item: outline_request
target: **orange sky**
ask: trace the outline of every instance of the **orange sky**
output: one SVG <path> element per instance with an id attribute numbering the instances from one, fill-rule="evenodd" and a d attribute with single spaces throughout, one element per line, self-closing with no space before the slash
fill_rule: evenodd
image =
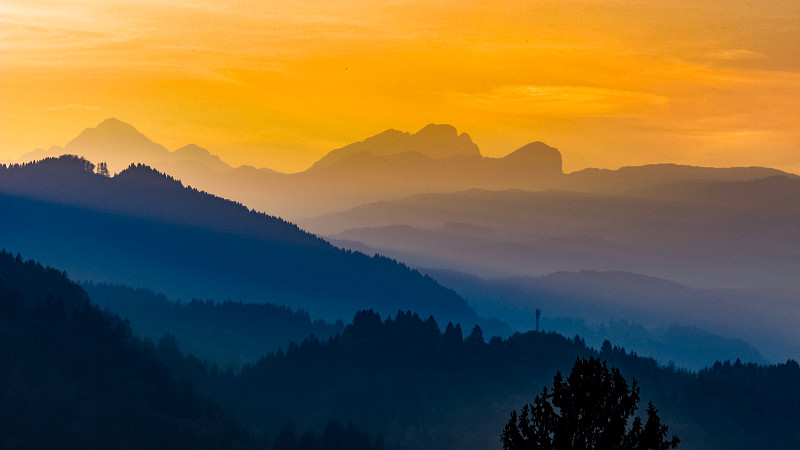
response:
<path id="1" fill-rule="evenodd" d="M 430 122 L 449 123 L 470 134 L 486 156 L 502 156 L 530 141 L 541 140 L 563 150 L 566 170 L 663 162 L 724 166 L 762 165 L 800 172 L 800 0 L 636 1 L 632 0 L 484 1 L 272 1 L 4 0 L 0 5 L 0 159 L 15 159 L 36 148 L 64 144 L 84 129 L 112 116 L 132 124 L 149 137 L 173 150 L 190 142 L 204 146 L 233 165 L 247 164 L 284 171 L 301 171 L 330 150 L 390 128 L 413 132 Z"/>

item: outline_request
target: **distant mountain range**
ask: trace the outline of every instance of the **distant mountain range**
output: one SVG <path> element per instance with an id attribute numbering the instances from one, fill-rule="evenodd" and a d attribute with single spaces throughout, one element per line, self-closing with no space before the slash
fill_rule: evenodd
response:
<path id="1" fill-rule="evenodd" d="M 431 124 L 414 134 L 390 130 L 367 139 L 332 151 L 306 171 L 295 174 L 286 174 L 245 166 L 233 168 L 200 147 L 192 144 L 172 152 L 153 142 L 130 125 L 112 118 L 84 131 L 63 147 L 36 150 L 23 156 L 22 160 L 29 161 L 69 154 L 80 156 L 96 163 L 107 162 L 110 172 L 117 173 L 132 163 L 143 163 L 173 176 L 194 187 L 241 202 L 252 208 L 289 219 L 335 211 L 370 201 L 428 192 L 448 191 L 477 187 L 496 189 L 530 186 L 534 183 L 561 174 L 561 155 L 557 150 L 542 143 L 529 144 L 501 159 L 482 157 L 477 147 L 467 134 L 458 134 L 453 126 Z"/>
<path id="2" fill-rule="evenodd" d="M 22 157 L 27 161 L 70 154 L 81 156 L 95 163 L 107 162 L 110 172 L 117 173 L 132 163 L 142 163 L 175 177 L 188 185 L 243 203 L 249 207 L 292 220 L 334 212 L 374 201 L 398 199 L 416 194 L 452 192 L 475 188 L 494 190 L 516 189 L 533 190 L 553 189 L 600 193 L 616 193 L 687 180 L 743 181 L 788 174 L 774 169 L 756 168 L 717 169 L 664 164 L 608 170 L 590 169 L 568 174 L 562 172 L 562 155 L 558 150 L 540 142 L 530 143 L 502 158 L 482 157 L 477 146 L 466 133 L 459 134 L 453 126 L 430 124 L 413 134 L 393 129 L 332 151 L 303 172 L 288 174 L 246 166 L 234 168 L 201 147 L 190 145 L 171 151 L 147 138 L 130 125 L 115 119 L 108 119 L 96 127 L 87 129 L 63 147 L 36 150 Z"/>
<path id="3" fill-rule="evenodd" d="M 146 166 L 132 166 L 111 179 L 92 172 L 90 163 L 77 157 L 64 157 L 0 170 L 0 247 L 34 256 L 44 262 L 67 268 L 72 276 L 80 280 L 126 284 L 137 287 L 147 287 L 187 301 L 193 298 L 266 302 L 303 308 L 314 316 L 334 319 L 350 317 L 356 310 L 372 308 L 388 313 L 409 309 L 468 324 L 478 321 L 475 313 L 457 294 L 403 265 L 384 257 L 372 257 L 339 249 L 283 220 L 252 211 L 236 203 L 184 187 L 181 183 Z"/>

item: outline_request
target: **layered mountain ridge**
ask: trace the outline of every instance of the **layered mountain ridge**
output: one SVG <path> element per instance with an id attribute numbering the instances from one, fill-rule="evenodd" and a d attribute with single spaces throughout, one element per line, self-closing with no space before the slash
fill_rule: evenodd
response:
<path id="1" fill-rule="evenodd" d="M 4 213 L 0 222 L 0 247 L 25 252 L 47 263 L 69 268 L 70 273 L 82 280 L 126 284 L 156 289 L 174 298 L 202 298 L 277 303 L 305 309 L 315 316 L 332 319 L 345 318 L 359 309 L 374 308 L 388 313 L 408 309 L 468 323 L 477 321 L 474 311 L 452 291 L 392 260 L 341 250 L 281 219 L 252 211 L 239 204 L 183 186 L 181 182 L 143 165 L 132 166 L 112 178 L 93 173 L 91 163 L 79 158 L 66 156 L 21 166 L 0 167 L 0 208 Z"/>
<path id="2" fill-rule="evenodd" d="M 455 192 L 470 189 L 504 190 L 509 189 L 536 190 L 559 190 L 614 194 L 666 184 L 696 180 L 727 181 L 747 181 L 779 175 L 795 177 L 785 172 L 761 167 L 717 168 L 659 164 L 621 168 L 617 170 L 587 169 L 570 173 L 563 173 L 561 151 L 542 142 L 531 142 L 501 158 L 483 157 L 468 133 L 460 133 L 450 124 L 429 124 L 414 134 L 392 129 L 331 151 L 305 171 L 289 174 L 249 166 L 231 167 L 218 156 L 199 146 L 191 144 L 172 151 L 152 141 L 130 125 L 112 118 L 82 132 L 65 146 L 31 152 L 22 158 L 27 161 L 59 156 L 66 153 L 78 155 L 96 163 L 107 162 L 111 173 L 117 173 L 132 164 L 142 163 L 182 180 L 185 184 L 240 202 L 252 208 L 295 221 L 299 219 L 330 213 L 376 201 L 393 200 L 418 194 Z"/>

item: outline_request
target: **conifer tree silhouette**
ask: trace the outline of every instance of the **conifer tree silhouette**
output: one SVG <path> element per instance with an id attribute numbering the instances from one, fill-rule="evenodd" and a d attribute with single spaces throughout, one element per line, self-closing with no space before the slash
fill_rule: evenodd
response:
<path id="1" fill-rule="evenodd" d="M 667 438 L 668 427 L 662 424 L 653 403 L 648 404 L 647 419 L 643 426 L 641 417 L 634 417 L 628 429 L 629 420 L 634 416 L 639 400 L 639 389 L 634 379 L 630 388 L 624 378 L 616 368 L 608 369 L 605 361 L 591 357 L 587 360 L 580 358 L 576 361 L 568 378 L 564 380 L 560 372 L 555 375 L 551 393 L 546 386 L 532 404 L 524 405 L 519 415 L 514 410 L 500 438 L 505 450 L 588 450 L 592 449 L 661 450 L 677 448 L 679 441 L 678 437 Z"/>

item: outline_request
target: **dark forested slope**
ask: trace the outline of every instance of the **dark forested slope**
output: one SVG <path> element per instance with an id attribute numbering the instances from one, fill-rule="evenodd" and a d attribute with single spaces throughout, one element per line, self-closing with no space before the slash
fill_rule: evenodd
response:
<path id="1" fill-rule="evenodd" d="M 257 448 L 262 447 L 237 428 L 212 401 L 203 399 L 192 388 L 174 381 L 164 365 L 156 358 L 152 348 L 131 337 L 130 329 L 124 322 L 90 304 L 86 293 L 66 279 L 65 274 L 0 251 L 0 449 L 56 448 L 67 449 L 106 448 L 132 449 L 139 448 L 204 449 Z"/>

